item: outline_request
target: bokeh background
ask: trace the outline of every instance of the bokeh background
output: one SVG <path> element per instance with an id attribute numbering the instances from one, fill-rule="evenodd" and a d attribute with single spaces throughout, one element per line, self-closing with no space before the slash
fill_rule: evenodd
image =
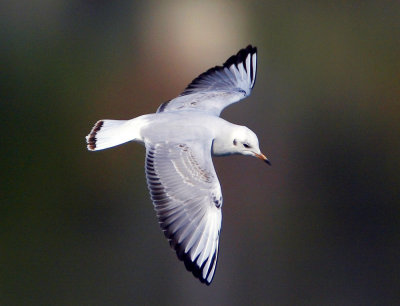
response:
<path id="1" fill-rule="evenodd" d="M 400 130 L 400 1 L 160 1 L 52 0 L 30 1 L 1 1 L 0 94 L 1 128 L 0 305 L 376 305 L 400 304 L 399 228 Z M 126 119 L 155 111 L 159 104 L 178 95 L 192 79 L 205 70 L 224 61 L 250 43 L 258 47 L 258 75 L 252 97 L 225 110 L 222 115 L 227 120 L 250 127 L 258 134 L 262 150 L 271 159 L 273 167 L 269 167 L 255 159 L 237 156 L 214 159 L 224 194 L 223 225 L 218 266 L 213 283 L 208 287 L 193 278 L 169 247 L 160 230 L 147 191 L 144 173 L 144 148 L 133 143 L 109 150 L 92 153 L 86 150 L 84 137 L 99 118 Z"/>

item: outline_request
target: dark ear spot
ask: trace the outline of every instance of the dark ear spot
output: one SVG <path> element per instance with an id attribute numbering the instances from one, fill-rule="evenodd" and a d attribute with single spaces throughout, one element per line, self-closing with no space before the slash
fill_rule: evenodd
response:
<path id="1" fill-rule="evenodd" d="M 235 145 L 237 145 L 237 140 L 235 138 L 233 141 L 233 145 L 237 146 Z"/>

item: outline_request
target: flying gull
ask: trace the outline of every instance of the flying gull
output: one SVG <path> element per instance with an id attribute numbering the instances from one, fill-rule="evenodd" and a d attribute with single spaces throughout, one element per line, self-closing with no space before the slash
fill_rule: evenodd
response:
<path id="1" fill-rule="evenodd" d="M 147 183 L 160 226 L 179 259 L 183 261 L 187 269 L 203 283 L 209 285 L 212 281 L 216 267 L 222 216 L 221 211 L 223 199 L 220 185 L 213 164 L 211 156 L 225 156 L 235 154 L 254 156 L 270 164 L 266 156 L 261 153 L 257 135 L 247 127 L 233 124 L 219 117 L 224 108 L 249 96 L 256 80 L 257 48 L 250 45 L 229 58 L 222 66 L 217 66 L 206 71 L 193 80 L 179 96 L 160 105 L 156 113 L 144 115 L 130 120 L 99 120 L 86 138 L 88 151 L 96 151 L 106 149 L 131 141 L 140 142 L 146 149 L 145 168 Z"/>

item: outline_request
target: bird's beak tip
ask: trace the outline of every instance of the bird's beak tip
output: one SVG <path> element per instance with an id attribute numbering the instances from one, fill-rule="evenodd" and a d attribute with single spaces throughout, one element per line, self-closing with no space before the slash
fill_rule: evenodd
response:
<path id="1" fill-rule="evenodd" d="M 271 162 L 269 160 L 264 154 L 260 153 L 261 154 L 255 154 L 257 158 L 261 159 L 262 160 L 270 166 L 271 166 Z"/>

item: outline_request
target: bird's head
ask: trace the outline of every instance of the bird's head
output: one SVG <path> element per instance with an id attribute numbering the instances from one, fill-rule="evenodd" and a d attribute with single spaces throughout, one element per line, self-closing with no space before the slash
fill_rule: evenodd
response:
<path id="1" fill-rule="evenodd" d="M 261 153 L 259 146 L 259 142 L 257 137 L 255 133 L 248 128 L 244 126 L 238 126 L 234 131 L 231 136 L 232 140 L 232 149 L 235 154 L 247 155 L 256 157 L 262 160 L 268 164 L 271 165 L 270 161 L 268 159 L 265 155 Z"/>

